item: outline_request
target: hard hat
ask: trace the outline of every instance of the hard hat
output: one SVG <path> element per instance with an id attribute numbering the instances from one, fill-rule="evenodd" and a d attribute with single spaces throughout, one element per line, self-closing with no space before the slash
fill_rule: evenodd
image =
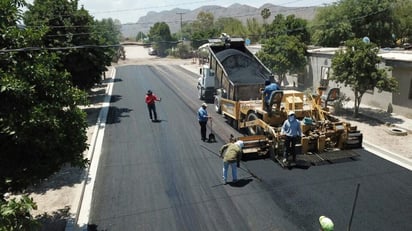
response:
<path id="1" fill-rule="evenodd" d="M 239 140 L 234 143 L 236 144 L 241 148 L 245 147 L 244 146 L 244 142 L 241 140 Z"/>
<path id="2" fill-rule="evenodd" d="M 288 116 L 295 115 L 295 112 L 293 111 L 289 111 Z"/>
<path id="3" fill-rule="evenodd" d="M 325 216 L 320 216 L 319 218 L 319 222 L 322 230 L 325 231 L 333 231 L 334 229 L 334 225 L 331 219 Z"/>
<path id="4" fill-rule="evenodd" d="M 149 90 L 148 89 L 147 94 L 152 94 L 152 92 L 153 91 Z"/>
<path id="5" fill-rule="evenodd" d="M 265 80 L 265 86 L 272 84 L 271 83 L 271 81 L 269 80 Z"/>
<path id="6" fill-rule="evenodd" d="M 207 104 L 206 103 L 202 103 L 202 107 L 207 107 Z"/>

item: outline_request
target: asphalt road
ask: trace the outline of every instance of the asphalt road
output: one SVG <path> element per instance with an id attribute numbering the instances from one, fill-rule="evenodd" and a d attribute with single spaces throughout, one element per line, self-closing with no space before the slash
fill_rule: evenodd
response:
<path id="1" fill-rule="evenodd" d="M 318 219 L 320 215 L 326 215 L 332 218 L 335 224 L 335 230 L 347 230 L 351 216 L 357 185 L 360 185 L 352 223 L 351 230 L 412 230 L 412 175 L 410 171 L 384 160 L 362 149 L 356 151 L 361 155 L 355 160 L 350 159 L 336 163 L 306 168 L 283 169 L 270 159 L 249 160 L 242 163 L 238 173 L 241 181 L 236 184 L 221 185 L 222 162 L 215 154 L 230 134 L 240 135 L 227 125 L 224 119 L 213 112 L 212 105 L 208 111 L 214 117 L 213 130 L 218 139 L 218 143 L 205 143 L 200 140 L 199 127 L 196 118 L 196 112 L 201 103 L 197 98 L 196 83 L 196 76 L 176 66 L 148 65 L 117 67 L 111 104 L 107 121 L 99 168 L 97 173 L 89 222 L 97 230 L 117 231 L 138 230 L 255 230 L 286 230 L 291 231 L 318 230 Z M 156 105 L 160 122 L 154 123 L 150 121 L 144 99 L 145 94 L 149 88 L 163 100 Z"/>

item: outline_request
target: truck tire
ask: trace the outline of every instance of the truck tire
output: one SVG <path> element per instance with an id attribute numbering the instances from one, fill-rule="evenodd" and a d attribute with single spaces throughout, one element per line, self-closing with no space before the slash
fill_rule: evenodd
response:
<path id="1" fill-rule="evenodd" d="M 203 90 L 204 89 L 200 88 L 198 90 L 198 99 L 203 100 L 204 99 L 203 94 Z"/>
<path id="2" fill-rule="evenodd" d="M 257 126 L 251 126 L 247 128 L 248 134 L 251 135 L 259 135 L 263 134 L 263 131 L 261 127 Z M 260 118 L 253 112 L 249 112 L 247 116 L 247 121 L 252 121 Z"/>
<path id="3" fill-rule="evenodd" d="M 218 97 L 215 97 L 214 100 L 215 112 L 219 114 L 221 114 L 221 109 L 220 102 Z"/>
<path id="4" fill-rule="evenodd" d="M 397 136 L 407 136 L 408 134 L 409 133 L 405 130 L 401 128 L 395 127 L 390 127 L 386 129 L 386 132 L 389 134 Z"/>

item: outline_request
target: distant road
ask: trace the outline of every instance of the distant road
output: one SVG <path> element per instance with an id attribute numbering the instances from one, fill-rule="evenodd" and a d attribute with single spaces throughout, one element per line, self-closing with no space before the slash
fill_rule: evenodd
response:
<path id="1" fill-rule="evenodd" d="M 200 140 L 199 125 L 196 120 L 196 112 L 201 103 L 197 98 L 196 81 L 197 76 L 175 65 L 169 65 L 156 62 L 156 65 L 125 65 L 117 68 L 113 92 L 93 197 L 90 220 L 90 224 L 96 225 L 98 230 L 114 231 L 157 230 L 179 231 L 186 230 L 243 230 L 264 231 L 268 230 L 309 231 L 318 230 L 318 219 L 320 215 L 326 215 L 332 218 L 335 224 L 335 230 L 346 230 L 349 222 L 357 183 L 361 185 L 352 223 L 352 230 L 412 230 L 412 175 L 410 171 L 384 160 L 364 150 L 357 150 L 361 157 L 356 160 L 347 160 L 336 163 L 302 169 L 285 170 L 271 160 L 265 159 L 243 162 L 239 171 L 240 182 L 235 185 L 221 185 L 221 160 L 216 156 L 216 152 L 231 133 L 238 134 L 226 124 L 225 119 L 215 113 L 211 104 L 208 111 L 214 118 L 213 127 L 214 133 L 218 135 L 218 143 L 204 143 Z M 161 121 L 157 123 L 150 122 L 143 96 L 149 88 L 163 99 L 157 104 L 158 114 Z M 137 53 L 140 58 L 146 54 L 143 48 Z M 259 178 L 254 178 L 250 172 Z"/>

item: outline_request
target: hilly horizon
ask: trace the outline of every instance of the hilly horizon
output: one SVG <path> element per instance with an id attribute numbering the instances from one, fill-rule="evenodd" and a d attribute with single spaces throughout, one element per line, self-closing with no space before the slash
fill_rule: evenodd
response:
<path id="1" fill-rule="evenodd" d="M 122 24 L 121 31 L 122 35 L 127 38 L 135 38 L 138 32 L 148 33 L 151 27 L 157 22 L 166 22 L 169 26 L 170 30 L 172 34 L 178 32 L 180 29 L 180 22 L 190 22 L 196 20 L 198 14 L 201 12 L 213 13 L 215 20 L 222 17 L 231 17 L 236 18 L 245 23 L 247 19 L 255 18 L 262 23 L 261 11 L 265 8 L 269 9 L 272 15 L 268 18 L 268 22 L 271 22 L 276 15 L 281 14 L 285 15 L 285 16 L 294 14 L 296 17 L 311 20 L 315 17 L 316 11 L 319 7 L 312 6 L 310 7 L 287 7 L 279 6 L 267 3 L 258 8 L 247 5 L 237 3 L 228 7 L 224 7 L 215 5 L 207 5 L 191 10 L 176 8 L 171 10 L 158 12 L 150 11 L 144 16 L 140 17 L 136 23 L 132 23 Z"/>

